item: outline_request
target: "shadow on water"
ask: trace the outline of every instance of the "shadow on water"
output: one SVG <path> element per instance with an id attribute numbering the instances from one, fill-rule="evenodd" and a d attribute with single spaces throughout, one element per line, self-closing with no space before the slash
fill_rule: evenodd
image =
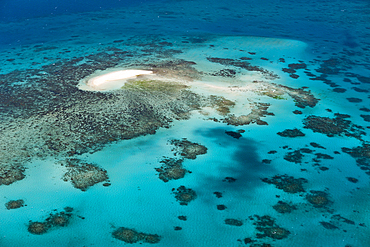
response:
<path id="1" fill-rule="evenodd" d="M 343 36 L 344 34 L 344 38 L 343 45 L 348 46 L 350 48 L 355 48 L 359 46 L 359 45 L 356 41 L 355 37 L 348 31 L 344 31 Z"/>
<path id="2" fill-rule="evenodd" d="M 243 136 L 238 139 L 232 137 L 226 134 L 225 131 L 230 131 L 230 128 L 212 128 L 214 129 L 200 130 L 196 131 L 199 136 L 200 134 L 203 138 L 210 139 L 219 145 L 221 149 L 227 148 L 227 154 L 219 154 L 219 159 L 212 157 L 212 164 L 204 164 L 209 166 L 209 169 L 215 169 L 212 167 L 218 167 L 220 176 L 206 175 L 202 180 L 199 185 L 200 188 L 205 188 L 217 191 L 234 191 L 242 194 L 247 193 L 259 186 L 264 185 L 260 178 L 273 175 L 276 173 L 276 169 L 269 165 L 262 162 L 262 158 L 259 156 L 257 151 L 260 144 L 254 140 L 246 137 L 247 133 L 244 133 Z"/>

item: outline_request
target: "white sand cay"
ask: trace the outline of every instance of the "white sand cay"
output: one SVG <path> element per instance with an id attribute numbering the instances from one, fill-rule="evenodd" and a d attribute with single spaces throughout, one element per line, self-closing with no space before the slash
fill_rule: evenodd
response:
<path id="1" fill-rule="evenodd" d="M 78 86 L 81 90 L 95 91 L 100 91 L 113 90 L 121 88 L 125 84 L 127 80 L 137 77 L 137 76 L 153 74 L 153 71 L 145 70 L 120 70 L 116 71 L 108 70 L 100 71 L 94 73 L 89 77 L 84 79 L 80 82 Z"/>

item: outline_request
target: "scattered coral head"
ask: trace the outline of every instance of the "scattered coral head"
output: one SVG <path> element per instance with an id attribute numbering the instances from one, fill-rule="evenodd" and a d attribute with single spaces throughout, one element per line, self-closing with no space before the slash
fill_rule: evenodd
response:
<path id="1" fill-rule="evenodd" d="M 160 240 L 160 236 L 156 234 L 149 234 L 137 232 L 136 230 L 123 227 L 119 227 L 121 228 L 116 229 L 112 234 L 113 237 L 119 240 L 123 241 L 127 243 L 136 243 L 140 241 L 147 243 L 152 243 L 150 244 L 158 243 Z"/>

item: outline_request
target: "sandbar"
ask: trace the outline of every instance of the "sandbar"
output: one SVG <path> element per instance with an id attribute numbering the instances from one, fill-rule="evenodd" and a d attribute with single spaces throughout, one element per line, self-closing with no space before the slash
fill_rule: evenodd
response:
<path id="1" fill-rule="evenodd" d="M 129 79 L 131 79 L 141 75 L 146 75 L 153 74 L 153 71 L 147 70 L 134 70 L 128 69 L 130 70 L 122 70 L 110 72 L 106 70 L 97 72 L 86 78 L 81 81 L 78 87 L 83 90 L 95 90 L 100 91 L 109 90 L 113 90 L 121 88 L 126 82 Z"/>

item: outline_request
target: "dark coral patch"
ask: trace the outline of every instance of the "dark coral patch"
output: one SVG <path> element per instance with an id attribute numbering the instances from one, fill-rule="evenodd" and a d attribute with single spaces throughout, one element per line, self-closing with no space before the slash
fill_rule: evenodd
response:
<path id="1" fill-rule="evenodd" d="M 48 218 L 44 221 L 42 222 L 34 222 L 30 221 L 28 227 L 28 231 L 33 234 L 37 235 L 41 235 L 53 228 L 59 227 L 63 227 L 67 226 L 69 222 L 72 215 L 73 208 L 69 207 L 66 207 L 64 211 L 55 213 L 51 213 Z"/>
<path id="2" fill-rule="evenodd" d="M 197 155 L 207 154 L 207 148 L 204 146 L 200 144 L 191 142 L 189 141 L 185 138 L 181 139 L 183 140 L 172 140 L 169 142 L 177 148 L 172 151 L 175 151 L 176 149 L 176 152 L 185 158 L 190 159 L 195 159 Z"/>
<path id="3" fill-rule="evenodd" d="M 243 222 L 239 220 L 235 219 L 232 219 L 228 218 L 230 219 L 225 219 L 225 224 L 235 226 L 242 226 L 243 224 Z"/>
<path id="4" fill-rule="evenodd" d="M 289 152 L 284 155 L 284 159 L 290 162 L 299 163 L 301 163 L 304 156 L 301 151 L 302 150 L 294 150 L 296 151 Z"/>
<path id="5" fill-rule="evenodd" d="M 366 112 L 370 112 L 370 109 L 365 107 L 363 107 L 358 110 L 360 110 Z"/>
<path id="6" fill-rule="evenodd" d="M 298 69 L 306 69 L 307 67 L 308 66 L 304 63 L 291 63 L 293 64 L 288 64 L 288 66 L 289 68 L 297 70 Z"/>
<path id="7" fill-rule="evenodd" d="M 170 180 L 175 180 L 183 178 L 188 171 L 182 167 L 184 166 L 182 165 L 183 161 L 182 159 L 167 158 L 160 161 L 163 165 L 159 168 L 154 169 L 159 173 L 159 177 L 162 181 L 167 182 Z"/>
<path id="8" fill-rule="evenodd" d="M 186 186 L 181 186 L 173 193 L 175 194 L 175 198 L 180 202 L 180 205 L 189 205 L 187 204 L 194 200 L 195 200 L 197 196 L 195 191 L 189 188 L 184 187 Z"/>
<path id="9" fill-rule="evenodd" d="M 213 76 L 227 77 L 231 78 L 235 78 L 236 74 L 236 71 L 231 69 L 225 69 L 218 71 L 211 74 Z"/>
<path id="10" fill-rule="evenodd" d="M 317 143 L 313 142 L 312 142 L 309 144 L 313 147 L 317 148 L 326 149 L 326 148 Z"/>
<path id="11" fill-rule="evenodd" d="M 225 131 L 226 134 L 236 139 L 238 139 L 243 136 L 238 132 L 232 131 Z"/>
<path id="12" fill-rule="evenodd" d="M 330 202 L 329 197 L 327 193 L 322 191 L 310 191 L 311 193 L 306 195 L 306 197 L 307 201 L 313 205 L 314 207 L 321 208 L 327 206 Z"/>
<path id="13" fill-rule="evenodd" d="M 119 227 L 121 228 L 116 229 L 112 234 L 113 237 L 117 239 L 131 244 L 139 242 L 152 243 L 152 244 L 157 243 L 159 242 L 161 237 L 159 235 L 155 234 L 149 234 L 138 232 L 136 230 L 123 227 Z"/>
<path id="14" fill-rule="evenodd" d="M 25 168 L 21 166 L 17 165 L 0 165 L 0 185 L 9 185 L 24 178 L 25 178 L 25 173 L 24 175 Z"/>
<path id="15" fill-rule="evenodd" d="M 353 183 L 357 183 L 358 181 L 358 179 L 351 177 L 347 177 L 347 180 Z"/>
<path id="16" fill-rule="evenodd" d="M 5 205 L 8 210 L 12 209 L 16 209 L 24 206 L 24 200 L 20 199 L 18 200 L 11 200 L 6 203 L 5 204 Z"/>
<path id="17" fill-rule="evenodd" d="M 28 227 L 28 231 L 33 234 L 37 235 L 41 235 L 47 232 L 49 228 L 48 224 L 43 222 L 31 222 Z"/>
<path id="18" fill-rule="evenodd" d="M 345 115 L 337 114 L 335 118 L 323 117 L 316 116 L 312 115 L 307 117 L 303 120 L 304 128 L 309 129 L 315 132 L 325 134 L 330 137 L 332 137 L 336 135 L 340 135 L 344 134 L 347 136 L 352 136 L 358 138 L 366 132 L 362 131 L 363 127 L 356 125 L 352 124 L 350 120 L 344 119 L 348 117 Z"/>
<path id="19" fill-rule="evenodd" d="M 355 147 L 351 149 L 349 148 L 343 147 L 342 150 L 343 152 L 347 153 L 353 157 L 354 158 L 355 158 L 357 166 L 359 166 L 361 170 L 366 171 L 364 172 L 368 175 L 370 175 L 370 144 L 366 143 L 363 143 L 362 146 Z"/>
<path id="20" fill-rule="evenodd" d="M 271 178 L 263 178 L 262 181 L 269 184 L 274 184 L 277 188 L 282 190 L 288 193 L 294 193 L 305 192 L 304 187 L 303 189 L 303 184 L 308 182 L 307 179 L 303 178 L 298 178 L 298 179 L 291 176 L 283 175 L 277 175 Z"/>
<path id="21" fill-rule="evenodd" d="M 281 201 L 277 201 L 279 202 L 272 207 L 278 212 L 283 214 L 287 213 L 291 213 L 292 211 L 297 209 L 297 207 L 296 207 L 290 203 L 288 203 Z"/>
<path id="22" fill-rule="evenodd" d="M 348 100 L 348 101 L 352 103 L 359 103 L 363 101 L 362 99 L 358 98 L 351 97 L 346 99 Z"/>
<path id="23" fill-rule="evenodd" d="M 75 188 L 85 191 L 90 187 L 98 183 L 108 180 L 107 171 L 93 164 L 89 164 L 78 159 L 68 159 L 61 162 L 67 168 L 67 172 L 64 174 L 63 179 L 65 181 L 70 181 Z"/>
<path id="24" fill-rule="evenodd" d="M 187 220 L 187 216 L 178 216 L 179 221 L 180 220 L 185 221 Z"/>
<path id="25" fill-rule="evenodd" d="M 232 183 L 236 181 L 236 179 L 232 177 L 224 177 L 226 178 L 221 181 L 225 182 Z"/>
<path id="26" fill-rule="evenodd" d="M 301 131 L 300 130 L 295 128 L 296 129 L 287 129 L 281 132 L 278 132 L 277 134 L 284 137 L 292 137 L 305 136 L 305 134 Z"/>
<path id="27" fill-rule="evenodd" d="M 273 72 L 263 68 L 259 66 L 255 66 L 244 60 L 242 61 L 226 58 L 219 58 L 211 57 L 207 57 L 207 60 L 214 63 L 217 63 L 228 66 L 232 66 L 250 71 L 255 71 L 259 72 L 267 79 L 278 79 L 279 77 L 278 75 Z"/>
<path id="28" fill-rule="evenodd" d="M 267 111 L 270 105 L 269 103 L 256 103 L 252 104 L 252 112 L 247 115 L 236 116 L 232 114 L 223 120 L 223 122 L 233 126 L 248 125 L 252 123 L 255 123 L 259 125 L 268 125 L 266 121 L 261 120 L 261 117 L 265 117 L 268 115 L 274 115 L 274 114 Z"/>
<path id="29" fill-rule="evenodd" d="M 333 224 L 329 222 L 325 222 L 323 221 L 319 223 L 324 227 L 324 228 L 332 230 L 334 229 L 338 229 L 338 227 Z"/>
<path id="30" fill-rule="evenodd" d="M 346 89 L 342 88 L 335 88 L 334 87 L 333 92 L 339 93 L 343 93 L 347 91 Z"/>
<path id="31" fill-rule="evenodd" d="M 370 115 L 359 115 L 365 120 L 363 121 L 370 122 Z"/>
<path id="32" fill-rule="evenodd" d="M 279 226 L 275 223 L 275 219 L 269 216 L 265 215 L 266 216 L 262 216 L 254 215 L 256 216 L 253 216 L 257 218 L 256 225 L 257 225 L 256 230 L 260 232 L 261 233 L 257 233 L 257 238 L 263 238 L 267 237 L 278 240 L 286 238 L 290 233 L 289 231 Z"/>
<path id="33" fill-rule="evenodd" d="M 370 90 L 363 89 L 356 87 L 351 88 L 357 92 L 361 92 L 368 93 L 369 91 Z"/>

